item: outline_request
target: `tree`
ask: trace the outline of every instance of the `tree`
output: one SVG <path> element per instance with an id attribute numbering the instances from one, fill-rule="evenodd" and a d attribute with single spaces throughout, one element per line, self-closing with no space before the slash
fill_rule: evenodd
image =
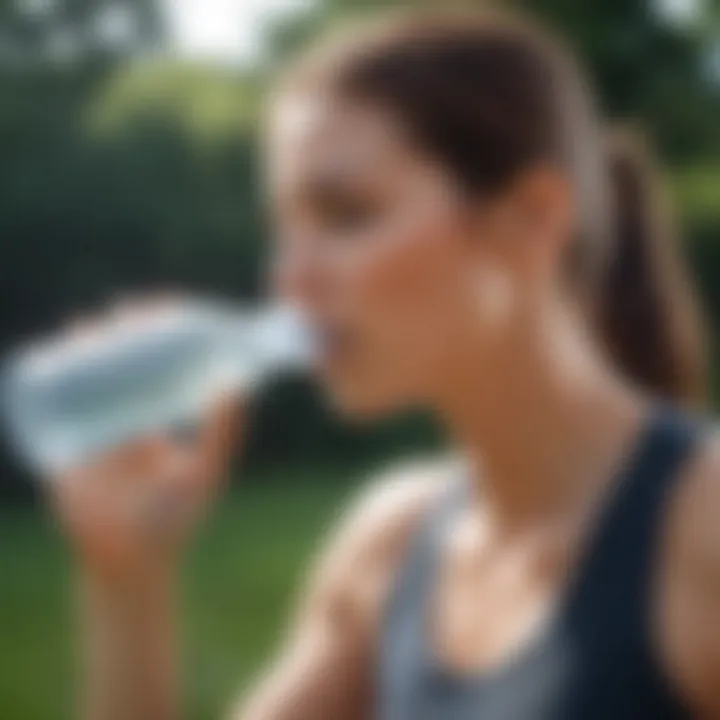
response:
<path id="1" fill-rule="evenodd" d="M 155 47 L 162 38 L 162 23 L 157 3 L 140 0 L 1 0 L 0 5 L 0 61 L 7 66 L 20 67 L 43 65 L 48 63 L 73 64 L 95 59 L 110 58 L 147 51 Z"/>
<path id="2" fill-rule="evenodd" d="M 576 51 L 589 70 L 608 115 L 617 118 L 639 118 L 652 134 L 666 159 L 681 163 L 720 158 L 720 124 L 715 121 L 720 114 L 720 66 L 715 77 L 707 70 L 713 49 L 717 52 L 720 9 L 708 3 L 698 3 L 697 17 L 684 23 L 653 11 L 660 0 L 518 0 L 515 4 L 546 22 Z M 407 8 L 408 4 L 399 0 L 379 2 L 375 0 L 325 0 L 314 4 L 309 12 L 276 27 L 273 38 L 275 57 L 282 59 L 293 53 L 311 37 L 339 20 L 376 13 L 379 9 L 394 5 Z M 440 0 L 415 0 L 412 7 L 441 7 L 445 4 Z M 485 4 L 480 0 L 474 0 L 479 7 Z"/>

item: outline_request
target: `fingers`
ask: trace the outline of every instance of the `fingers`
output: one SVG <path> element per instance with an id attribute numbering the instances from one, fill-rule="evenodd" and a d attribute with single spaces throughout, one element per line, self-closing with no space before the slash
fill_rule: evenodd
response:
<path id="1" fill-rule="evenodd" d="M 170 311 L 182 303 L 182 296 L 167 290 L 158 290 L 151 293 L 146 293 L 139 295 L 126 295 L 116 297 L 103 308 L 94 313 L 71 318 L 62 328 L 70 338 L 79 340 L 90 337 L 109 325 L 133 323 L 140 323 L 145 319 L 164 312 Z"/>
<path id="2" fill-rule="evenodd" d="M 182 299 L 180 295 L 164 290 L 160 290 L 151 293 L 138 296 L 124 296 L 116 299 L 109 305 L 108 316 L 113 321 L 122 323 L 139 321 L 166 311 L 170 311 L 181 303 Z"/>
<path id="3" fill-rule="evenodd" d="M 57 475 L 49 485 L 50 499 L 62 519 L 69 521 L 71 525 L 85 525 L 106 523 L 111 515 L 127 511 L 127 505 L 146 493 L 154 483 L 160 468 L 167 463 L 166 459 L 170 451 L 162 439 L 152 437 L 126 445 L 78 468 Z"/>
<path id="4" fill-rule="evenodd" d="M 220 399 L 214 406 L 196 439 L 189 443 L 161 434 L 148 435 L 110 451 L 78 468 L 60 473 L 54 477 L 51 486 L 57 488 L 80 488 L 91 484 L 95 490 L 105 491 L 119 484 L 125 488 L 138 484 L 164 484 L 174 480 L 181 484 L 188 483 L 202 485 L 210 483 L 224 473 L 237 442 L 243 416 L 238 399 L 229 395 Z"/>
<path id="5" fill-rule="evenodd" d="M 212 483 L 220 480 L 224 475 L 239 438 L 244 421 L 244 409 L 237 397 L 225 396 L 216 403 L 202 431 L 199 439 L 197 460 L 199 467 L 199 476 L 207 483 Z"/>
<path id="6" fill-rule="evenodd" d="M 226 397 L 217 402 L 194 442 L 182 442 L 175 438 L 157 435 L 132 442 L 112 451 L 76 470 L 64 473 L 55 478 L 53 493 L 87 493 L 86 501 L 99 494 L 98 501 L 112 502 L 116 495 L 127 498 L 134 489 L 136 497 L 142 494 L 141 490 L 176 492 L 190 496 L 198 500 L 209 496 L 224 475 L 236 441 L 242 417 L 236 398 Z M 144 319 L 173 310 L 182 300 L 168 291 L 151 295 L 117 299 L 103 315 L 78 318 L 67 326 L 67 334 L 82 341 L 87 337 L 89 342 L 106 327 L 126 323 L 142 325 Z"/>
<path id="7" fill-rule="evenodd" d="M 102 546 L 110 535 L 122 528 L 141 527 L 163 530 L 195 495 L 191 492 L 192 478 L 192 459 L 187 448 L 178 447 L 170 440 L 161 436 L 152 436 L 133 442 L 83 467 L 61 475 L 51 484 L 51 500 L 59 513 L 60 519 L 97 547 Z"/>
<path id="8" fill-rule="evenodd" d="M 56 478 L 57 484 L 80 484 L 92 480 L 95 485 L 105 485 L 120 481 L 126 483 L 134 478 L 153 477 L 174 449 L 172 443 L 162 435 L 149 435 L 128 443 L 86 463 L 82 467 L 63 473 Z"/>

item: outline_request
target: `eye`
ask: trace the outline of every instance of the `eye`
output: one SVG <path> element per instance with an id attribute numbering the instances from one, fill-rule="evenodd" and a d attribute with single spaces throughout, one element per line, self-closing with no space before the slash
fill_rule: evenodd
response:
<path id="1" fill-rule="evenodd" d="M 324 197 L 318 208 L 318 213 L 323 223 L 329 231 L 336 233 L 349 233 L 356 232 L 366 229 L 378 219 L 381 209 L 377 203 L 367 198 L 336 195 Z"/>

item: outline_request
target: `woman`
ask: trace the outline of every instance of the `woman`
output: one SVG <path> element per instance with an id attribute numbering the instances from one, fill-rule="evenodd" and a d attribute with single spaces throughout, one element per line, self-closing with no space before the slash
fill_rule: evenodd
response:
<path id="1" fill-rule="evenodd" d="M 341 413 L 365 420 L 412 406 L 429 407 L 441 418 L 458 447 L 458 459 L 391 472 L 365 493 L 328 543 L 281 658 L 232 716 L 244 720 L 315 720 L 361 718 L 466 720 L 720 717 L 720 534 L 720 447 L 707 431 L 652 395 L 689 405 L 703 394 L 702 349 L 681 268 L 651 211 L 655 198 L 626 147 L 606 148 L 584 82 L 571 58 L 539 30 L 521 21 L 489 14 L 398 18 L 327 45 L 299 63 L 275 97 L 269 141 L 269 176 L 278 224 L 274 270 L 278 292 L 305 307 L 322 336 L 321 379 Z M 214 492 L 231 444 L 230 410 L 219 409 L 194 449 L 158 437 L 133 445 L 57 483 L 59 511 L 80 552 L 87 645 L 87 716 L 92 719 L 159 720 L 180 716 L 173 620 L 174 588 L 181 539 Z"/>

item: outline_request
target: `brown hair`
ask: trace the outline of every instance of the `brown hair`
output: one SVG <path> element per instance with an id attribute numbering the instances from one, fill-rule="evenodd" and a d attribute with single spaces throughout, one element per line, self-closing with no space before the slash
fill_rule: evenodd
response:
<path id="1" fill-rule="evenodd" d="M 487 196 L 499 193 L 524 169 L 537 162 L 550 161 L 563 167 L 573 181 L 579 207 L 578 238 L 567 264 L 575 287 L 585 297 L 599 336 L 620 370 L 634 381 L 662 395 L 685 402 L 697 402 L 705 394 L 705 355 L 701 327 L 680 257 L 669 236 L 667 219 L 659 216 L 660 198 L 648 163 L 642 159 L 637 142 L 623 136 L 606 143 L 589 90 L 573 57 L 553 38 L 527 20 L 490 10 L 431 12 L 403 14 L 335 38 L 298 63 L 288 81 L 294 84 L 311 81 L 333 93 L 379 103 L 399 116 L 417 141 L 443 161 L 469 191 Z"/>

